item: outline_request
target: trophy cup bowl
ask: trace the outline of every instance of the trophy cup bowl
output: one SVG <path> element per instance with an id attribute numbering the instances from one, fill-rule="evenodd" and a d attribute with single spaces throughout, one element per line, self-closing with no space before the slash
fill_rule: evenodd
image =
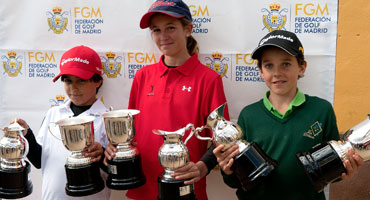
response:
<path id="1" fill-rule="evenodd" d="M 71 155 L 67 159 L 65 166 L 67 181 L 65 190 L 67 195 L 72 196 L 84 196 L 94 194 L 100 191 L 104 188 L 104 183 L 100 175 L 100 170 L 98 162 L 92 162 L 90 157 L 85 157 L 82 155 L 82 151 L 94 142 L 94 129 L 93 122 L 96 118 L 93 116 L 79 116 L 63 119 L 54 123 L 59 126 L 62 141 L 67 150 L 71 151 Z M 50 131 L 54 136 L 54 134 Z"/>
<path id="2" fill-rule="evenodd" d="M 343 137 L 345 141 L 344 142 L 332 141 L 322 143 L 315 146 L 310 150 L 306 152 L 300 152 L 296 154 L 300 164 L 304 169 L 309 179 L 317 191 L 321 192 L 326 185 L 334 181 L 340 177 L 342 173 L 346 173 L 346 170 L 344 162 L 348 159 L 347 156 L 346 151 L 352 148 L 354 151 L 362 157 L 364 161 L 370 160 L 370 114 L 366 119 L 346 132 Z"/>
<path id="3" fill-rule="evenodd" d="M 153 130 L 153 133 L 164 137 L 164 143 L 160 148 L 158 154 L 158 158 L 160 163 L 164 168 L 164 172 L 157 178 L 158 184 L 158 200 L 195 200 L 197 199 L 195 195 L 193 185 L 185 185 L 183 180 L 177 180 L 170 175 L 174 173 L 174 169 L 184 166 L 189 162 L 189 152 L 186 146 L 186 144 L 192 136 L 194 132 L 192 131 L 184 142 L 181 142 L 186 130 L 191 129 L 193 130 L 194 128 L 193 124 L 188 124 L 187 126 L 176 131 L 172 132 L 165 131 L 161 130 Z"/>
<path id="4" fill-rule="evenodd" d="M 117 148 L 116 156 L 112 160 L 108 160 L 108 177 L 106 183 L 107 187 L 118 190 L 125 190 L 135 188 L 143 185 L 146 181 L 145 177 L 143 174 L 141 166 L 141 158 L 138 150 L 130 144 L 134 137 L 134 120 L 133 116 L 138 114 L 141 112 L 139 110 L 127 109 L 125 110 L 116 110 L 107 112 L 102 114 L 104 120 L 107 137 L 110 143 L 117 144 L 116 148 Z"/>
<path id="5" fill-rule="evenodd" d="M 28 174 L 30 173 L 31 167 L 29 163 L 23 159 L 28 154 L 28 150 L 29 146 L 27 140 L 23 136 L 22 130 L 26 130 L 20 126 L 15 119 L 15 123 L 11 124 L 10 126 L 3 129 L 4 135 L 0 140 L 0 198 L 12 199 L 21 198 L 27 196 L 32 193 L 33 189 L 33 185 L 29 178 Z"/>
<path id="6" fill-rule="evenodd" d="M 211 140 L 216 145 L 224 145 L 223 152 L 235 144 L 239 146 L 239 154 L 234 158 L 234 162 L 231 169 L 238 178 L 242 186 L 243 190 L 247 191 L 253 188 L 269 177 L 269 176 L 274 170 L 276 166 L 276 162 L 274 161 L 265 154 L 256 143 L 248 143 L 241 139 L 243 133 L 238 124 L 225 120 L 223 114 L 226 104 L 226 102 L 210 113 L 207 119 L 206 125 L 199 128 L 196 128 L 194 132 L 197 138 L 201 140 Z M 212 130 L 212 138 L 200 136 L 199 132 L 206 128 Z"/>

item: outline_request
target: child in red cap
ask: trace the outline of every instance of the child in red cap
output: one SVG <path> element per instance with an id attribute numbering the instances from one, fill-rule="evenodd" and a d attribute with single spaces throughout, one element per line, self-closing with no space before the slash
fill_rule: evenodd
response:
<path id="1" fill-rule="evenodd" d="M 68 196 L 65 191 L 66 181 L 66 173 L 64 167 L 66 160 L 70 153 L 64 146 L 62 142 L 54 137 L 49 133 L 48 128 L 56 135 L 60 135 L 58 128 L 49 123 L 74 116 L 81 116 L 92 115 L 96 117 L 94 121 L 94 142 L 82 152 L 85 157 L 91 157 L 93 162 L 100 162 L 103 152 L 103 147 L 106 143 L 106 138 L 103 119 L 99 114 L 108 111 L 101 101 L 97 99 L 97 93 L 103 82 L 102 75 L 102 67 L 99 55 L 91 48 L 84 46 L 77 46 L 65 52 L 62 57 L 60 63 L 60 73 L 53 79 L 54 83 L 61 76 L 61 80 L 64 84 L 65 91 L 69 99 L 65 104 L 56 106 L 49 109 L 44 119 L 36 138 L 26 122 L 20 118 L 16 121 L 25 128 L 24 134 L 29 143 L 29 152 L 27 157 L 35 167 L 42 170 L 42 199 L 76 199 L 75 197 Z M 109 199 L 110 195 L 110 190 L 106 188 L 95 194 L 88 196 L 76 198 L 78 199 Z"/>
<path id="2" fill-rule="evenodd" d="M 143 200 L 157 199 L 158 193 L 157 177 L 164 171 L 158 160 L 158 151 L 163 142 L 163 137 L 152 133 L 153 129 L 172 131 L 185 127 L 188 123 L 192 123 L 197 127 L 205 125 L 207 117 L 213 110 L 226 102 L 226 98 L 223 89 L 222 78 L 214 71 L 199 62 L 198 55 L 198 47 L 197 42 L 191 35 L 193 26 L 191 13 L 188 6 L 182 0 L 158 0 L 153 3 L 146 14 L 144 14 L 140 22 L 140 28 L 149 28 L 154 42 L 163 55 L 158 63 L 146 66 L 139 70 L 135 75 L 131 89 L 129 104 L 129 109 L 137 109 L 141 111 L 135 119 L 135 126 L 137 146 L 141 155 L 143 171 L 147 182 L 142 186 L 128 191 L 127 196 L 132 199 Z M 202 141 L 192 137 L 187 144 L 191 162 L 175 171 L 174 176 L 177 180 L 186 180 L 185 185 L 194 183 L 194 190 L 198 200 L 207 200 L 205 175 L 218 163 L 213 159 L 201 158 L 207 149 L 207 141 Z M 108 159 L 114 157 L 115 148 L 108 145 L 105 154 Z M 229 118 L 227 108 L 224 112 L 224 117 Z M 207 130 L 206 135 L 211 136 L 211 132 Z M 188 137 L 188 131 L 183 138 Z"/>

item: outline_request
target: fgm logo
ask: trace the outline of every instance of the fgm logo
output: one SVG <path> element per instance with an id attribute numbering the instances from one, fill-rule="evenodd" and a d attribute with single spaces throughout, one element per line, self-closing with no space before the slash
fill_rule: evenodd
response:
<path id="1" fill-rule="evenodd" d="M 206 64 L 206 66 L 210 68 L 216 72 L 222 77 L 225 76 L 227 79 L 227 76 L 225 75 L 228 69 L 228 65 L 227 61 L 229 61 L 229 58 L 227 57 L 223 58 L 223 57 L 222 53 L 221 53 L 215 52 L 217 53 L 212 53 L 212 58 L 208 57 L 205 58 Z"/>
<path id="2" fill-rule="evenodd" d="M 56 95 L 55 99 L 51 99 L 48 101 L 54 104 L 50 106 L 54 107 L 52 106 L 58 106 L 64 104 L 66 102 L 65 97 L 64 95 Z"/>
<path id="3" fill-rule="evenodd" d="M 49 32 L 51 28 L 55 34 L 60 34 L 65 30 L 69 31 L 68 30 L 66 27 L 68 23 L 68 18 L 63 15 L 68 15 L 68 12 L 66 11 L 62 12 L 62 8 L 57 6 L 52 9 L 52 12 L 48 11 L 47 14 L 51 16 L 48 18 Z"/>
<path id="4" fill-rule="evenodd" d="M 119 60 L 123 60 L 121 56 L 116 57 L 116 54 L 112 52 L 108 52 L 107 54 L 106 52 L 106 57 L 102 56 L 101 57 L 102 60 L 104 60 L 102 63 L 102 67 L 104 74 L 106 74 L 108 78 L 116 78 L 118 73 L 121 77 L 120 70 L 121 72 L 121 63 L 117 61 Z"/>
<path id="5" fill-rule="evenodd" d="M 263 23 L 265 27 L 263 29 L 267 28 L 269 31 L 270 32 L 274 31 L 275 30 L 279 30 L 283 29 L 285 30 L 284 26 L 285 26 L 287 18 L 286 15 L 281 14 L 284 12 L 288 12 L 288 9 L 286 8 L 282 9 L 279 13 L 279 11 L 281 8 L 280 4 L 274 3 L 269 6 L 269 10 L 265 8 L 264 8 L 260 11 L 269 13 L 267 15 L 263 15 Z"/>
<path id="6" fill-rule="evenodd" d="M 20 72 L 22 68 L 22 64 L 21 59 L 23 59 L 23 56 L 18 56 L 17 58 L 17 54 L 15 51 L 11 51 L 6 54 L 9 56 L 2 56 L 1 58 L 3 61 L 3 67 L 5 71 L 4 74 L 6 73 L 11 77 L 16 77 Z"/>

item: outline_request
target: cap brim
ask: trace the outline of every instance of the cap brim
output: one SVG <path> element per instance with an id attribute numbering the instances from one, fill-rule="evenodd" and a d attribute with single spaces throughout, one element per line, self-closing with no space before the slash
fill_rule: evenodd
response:
<path id="1" fill-rule="evenodd" d="M 298 54 L 299 53 L 294 53 L 279 45 L 273 44 L 264 44 L 260 46 L 255 49 L 252 53 L 252 59 L 256 59 L 260 58 L 261 54 L 261 52 L 265 47 L 269 46 L 273 46 L 283 50 L 289 54 L 293 56 L 297 56 Z"/>
<path id="2" fill-rule="evenodd" d="M 181 15 L 177 13 L 168 11 L 150 11 L 145 14 L 144 15 L 141 19 L 140 24 L 140 28 L 143 29 L 148 28 L 149 26 L 150 19 L 153 14 L 159 13 L 163 14 L 176 18 L 181 18 L 186 16 L 182 15 Z"/>
<path id="3" fill-rule="evenodd" d="M 89 80 L 93 76 L 95 72 L 83 70 L 79 68 L 69 68 L 71 69 L 64 70 L 56 76 L 53 80 L 53 82 L 57 81 L 58 80 L 60 76 L 65 75 L 72 75 L 84 80 Z"/>

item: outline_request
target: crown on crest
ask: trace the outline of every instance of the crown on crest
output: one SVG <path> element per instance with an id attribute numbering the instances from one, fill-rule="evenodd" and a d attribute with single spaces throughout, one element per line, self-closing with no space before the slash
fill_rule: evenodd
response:
<path id="1" fill-rule="evenodd" d="M 215 59 L 221 59 L 223 55 L 221 54 L 223 53 L 216 52 L 214 53 L 212 53 L 212 58 Z"/>
<path id="2" fill-rule="evenodd" d="M 65 96 L 63 95 L 56 95 L 56 100 L 59 101 L 64 101 L 65 100 Z"/>
<path id="3" fill-rule="evenodd" d="M 15 58 L 17 54 L 16 53 L 15 51 L 9 51 L 11 52 L 7 52 L 9 53 L 7 54 L 9 58 Z"/>
<path id="4" fill-rule="evenodd" d="M 279 11 L 281 7 L 280 4 L 274 3 L 272 5 L 271 3 L 269 7 L 271 11 Z"/>
<path id="5" fill-rule="evenodd" d="M 111 52 L 107 52 L 106 55 L 108 58 L 113 58 L 117 55 L 115 53 Z"/>
<path id="6" fill-rule="evenodd" d="M 62 8 L 58 6 L 57 6 L 53 8 L 52 11 L 54 14 L 60 14 L 62 12 Z"/>

